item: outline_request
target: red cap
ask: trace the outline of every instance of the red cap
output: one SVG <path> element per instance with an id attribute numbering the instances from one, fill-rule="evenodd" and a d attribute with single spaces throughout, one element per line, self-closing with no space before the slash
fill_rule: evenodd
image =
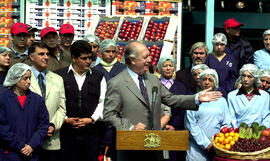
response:
<path id="1" fill-rule="evenodd" d="M 65 34 L 69 33 L 74 34 L 74 27 L 72 25 L 68 24 L 65 24 L 61 26 L 59 30 L 59 33 L 63 35 L 64 34 Z"/>
<path id="2" fill-rule="evenodd" d="M 23 23 L 19 23 L 21 22 L 13 24 L 11 28 L 11 32 L 16 35 L 17 34 L 21 33 L 25 33 L 28 34 L 27 26 Z"/>
<path id="3" fill-rule="evenodd" d="M 41 38 L 42 38 L 47 34 L 51 32 L 56 33 L 57 35 L 57 30 L 56 32 L 55 28 L 51 27 L 47 27 L 43 29 L 42 29 L 40 33 Z"/>
<path id="4" fill-rule="evenodd" d="M 224 24 L 224 28 L 225 30 L 229 28 L 233 28 L 238 26 L 242 26 L 244 25 L 240 23 L 234 19 L 227 19 Z"/>

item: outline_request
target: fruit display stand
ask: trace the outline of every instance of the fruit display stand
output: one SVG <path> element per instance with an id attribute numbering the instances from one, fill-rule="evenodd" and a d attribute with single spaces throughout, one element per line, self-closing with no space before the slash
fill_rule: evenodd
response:
<path id="1" fill-rule="evenodd" d="M 49 26 L 53 27 L 57 30 L 64 24 L 68 23 L 74 26 L 75 30 L 75 35 L 74 39 L 76 40 L 80 39 L 84 36 L 87 29 L 92 26 L 92 21 L 96 18 L 95 15 L 106 16 L 111 16 L 111 0 L 58 0 L 60 1 L 52 0 L 27 0 L 26 3 L 26 12 L 25 10 L 26 19 L 25 23 L 33 26 L 34 27 L 38 28 L 39 31 L 44 28 Z M 41 38 L 37 35 L 36 39 L 38 40 Z"/>
<path id="2" fill-rule="evenodd" d="M 9 36 L 11 32 L 10 29 L 13 24 L 20 19 L 20 13 L 19 15 L 20 10 L 18 9 L 19 7 L 20 1 L 16 1 L 18 2 L 16 4 L 14 0 L 4 0 L 0 1 L 0 39 L 0 46 L 4 46 L 9 47 L 10 45 L 10 43 Z"/>
<path id="3" fill-rule="evenodd" d="M 123 0 L 112 0 L 112 15 L 117 16 L 127 16 L 144 17 L 143 27 L 140 29 L 142 30 L 138 39 L 136 39 L 140 41 L 144 40 L 149 41 L 160 41 L 160 40 L 164 41 L 163 47 L 170 43 L 174 45 L 168 45 L 173 46 L 173 50 L 168 50 L 164 53 L 168 55 L 172 53 L 176 58 L 176 70 L 180 70 L 181 60 L 180 62 L 181 56 L 181 45 L 182 15 L 182 0 Z M 157 30 L 160 30 L 159 27 L 167 26 L 165 36 L 161 29 L 160 34 Z M 154 35 L 152 31 L 156 27 L 157 28 Z M 169 23 L 167 25 L 163 22 Z M 162 23 L 160 26 L 160 21 Z M 164 42 L 167 41 L 167 43 Z"/>

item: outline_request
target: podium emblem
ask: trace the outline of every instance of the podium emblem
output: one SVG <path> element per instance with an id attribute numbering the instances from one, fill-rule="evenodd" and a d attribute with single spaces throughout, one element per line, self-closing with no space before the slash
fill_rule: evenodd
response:
<path id="1" fill-rule="evenodd" d="M 159 135 L 152 133 L 145 135 L 146 139 L 144 141 L 144 147 L 147 148 L 156 148 L 160 147 L 161 139 L 161 137 Z"/>

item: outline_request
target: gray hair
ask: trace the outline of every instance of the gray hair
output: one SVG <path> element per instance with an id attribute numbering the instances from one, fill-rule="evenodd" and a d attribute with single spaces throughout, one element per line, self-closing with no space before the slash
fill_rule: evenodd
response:
<path id="1" fill-rule="evenodd" d="M 225 34 L 221 33 L 216 33 L 218 34 L 215 34 L 212 40 L 212 43 L 213 45 L 217 43 L 221 43 L 226 45 L 227 43 L 227 39 Z"/>
<path id="2" fill-rule="evenodd" d="M 160 73 L 161 75 L 162 73 L 162 67 L 164 63 L 164 62 L 169 60 L 172 61 L 172 62 L 174 69 L 175 72 L 175 58 L 171 55 L 164 55 L 166 56 L 162 56 L 159 60 L 157 66 L 158 70 Z"/>
<path id="3" fill-rule="evenodd" d="M 107 39 L 103 40 L 100 44 L 100 50 L 101 54 L 105 53 L 103 52 L 107 50 L 105 49 L 107 49 L 111 46 L 113 46 L 117 52 L 117 45 L 115 41 L 111 39 Z"/>
<path id="4" fill-rule="evenodd" d="M 199 78 L 200 83 L 202 86 L 202 81 L 205 76 L 208 75 L 209 75 L 213 78 L 215 83 L 213 91 L 214 90 L 215 90 L 219 88 L 219 83 L 218 72 L 217 74 L 216 70 L 212 69 L 207 69 L 205 70 L 204 70 L 200 73 Z"/>
<path id="5" fill-rule="evenodd" d="M 199 49 L 203 49 L 204 47 L 206 55 L 210 54 L 209 53 L 209 50 L 207 46 L 204 42 L 197 42 L 193 44 L 190 50 L 190 54 L 192 57 L 192 53 L 193 55 L 194 50 L 198 48 Z"/>
<path id="6" fill-rule="evenodd" d="M 131 64 L 130 58 L 136 58 L 137 60 L 139 53 L 138 55 L 138 51 L 135 45 L 131 44 L 134 43 L 138 43 L 143 44 L 137 41 L 134 41 L 130 43 L 126 46 L 124 53 L 124 57 L 126 65 L 127 64 Z"/>
<path id="7" fill-rule="evenodd" d="M 246 64 L 240 69 L 240 73 L 239 71 L 241 78 L 242 76 L 242 74 L 246 71 L 248 71 L 255 79 L 255 83 L 256 87 L 259 87 L 260 83 L 260 71 L 258 67 L 256 65 L 252 64 Z"/>
<path id="8" fill-rule="evenodd" d="M 3 84 L 4 87 L 11 87 L 18 83 L 21 78 L 27 71 L 31 69 L 31 67 L 23 63 L 17 63 L 15 64 L 9 69 L 6 77 Z"/>
<path id="9" fill-rule="evenodd" d="M 263 34 L 263 39 L 266 35 L 270 35 L 270 29 L 266 30 L 265 30 Z"/>

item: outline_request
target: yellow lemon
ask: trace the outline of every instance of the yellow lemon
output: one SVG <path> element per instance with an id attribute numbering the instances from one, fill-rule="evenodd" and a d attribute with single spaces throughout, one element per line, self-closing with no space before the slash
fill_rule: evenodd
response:
<path id="1" fill-rule="evenodd" d="M 223 149 L 224 149 L 224 145 L 220 144 L 220 146 L 219 147 Z"/>
<path id="2" fill-rule="evenodd" d="M 227 137 L 224 141 L 224 144 L 229 144 L 230 142 L 230 141 Z"/>
<path id="3" fill-rule="evenodd" d="M 232 139 L 232 137 L 230 136 L 228 138 L 230 142 Z"/>
<path id="4" fill-rule="evenodd" d="M 231 145 L 230 144 L 226 144 L 225 147 L 225 149 L 229 150 L 231 147 Z"/>
<path id="5" fill-rule="evenodd" d="M 238 138 L 240 137 L 235 136 L 231 139 L 234 141 L 238 141 Z"/>
<path id="6" fill-rule="evenodd" d="M 233 136 L 231 137 L 235 136 L 235 133 L 234 132 L 230 132 L 230 136 Z"/>
<path id="7" fill-rule="evenodd" d="M 223 137 L 219 137 L 219 143 L 222 144 L 224 143 L 222 142 L 226 139 Z"/>
<path id="8" fill-rule="evenodd" d="M 219 133 L 218 136 L 220 137 L 224 137 L 224 134 L 223 133 Z"/>
<path id="9" fill-rule="evenodd" d="M 216 137 L 214 141 L 217 145 L 218 141 L 219 137 Z"/>
<path id="10" fill-rule="evenodd" d="M 230 140 L 230 144 L 232 147 L 235 143 L 235 141 L 233 139 L 231 142 Z"/>

